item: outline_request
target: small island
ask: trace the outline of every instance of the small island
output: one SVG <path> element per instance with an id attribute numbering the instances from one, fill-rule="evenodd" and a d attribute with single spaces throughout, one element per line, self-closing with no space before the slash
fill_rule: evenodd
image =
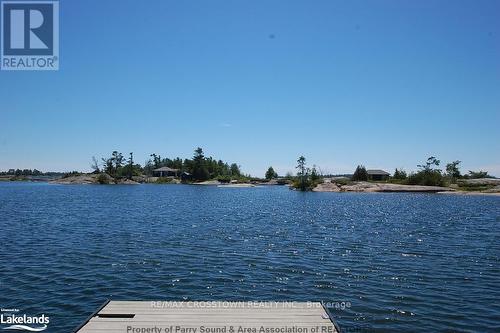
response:
<path id="1" fill-rule="evenodd" d="M 489 175 L 484 171 L 470 171 L 464 175 L 460 172 L 460 160 L 446 164 L 444 171 L 439 168 L 441 161 L 432 155 L 425 162 L 417 166 L 417 171 L 408 173 L 404 170 L 396 168 L 393 173 L 378 169 L 367 169 L 362 165 L 358 165 L 353 174 L 337 175 L 325 175 L 320 173 L 315 165 L 308 167 L 304 155 L 298 158 L 296 167 L 297 171 L 296 176 L 290 173 L 280 177 L 271 165 L 263 178 L 255 177 L 241 172 L 241 167 L 236 163 L 230 163 L 211 157 L 206 157 L 201 147 L 194 149 L 193 158 L 164 158 L 153 152 L 144 165 L 135 163 L 133 153 L 129 153 L 128 159 L 119 151 L 113 151 L 109 157 L 98 159 L 93 156 L 91 164 L 93 171 L 89 173 L 74 171 L 66 173 L 50 172 L 44 173 L 37 170 L 19 169 L 0 173 L 0 181 L 43 181 L 56 184 L 134 185 L 143 183 L 156 184 L 183 184 L 213 186 L 225 188 L 246 188 L 260 186 L 281 185 L 297 191 L 309 192 L 409 192 L 500 195 L 500 180 Z"/>
<path id="2" fill-rule="evenodd" d="M 456 161 L 446 164 L 445 173 L 439 168 L 440 160 L 433 156 L 429 157 L 425 162 L 417 166 L 418 171 L 407 174 L 404 170 L 396 168 L 393 175 L 383 170 L 367 169 L 362 165 L 358 165 L 356 169 L 352 175 L 323 176 L 318 173 L 316 167 L 307 168 L 305 156 L 300 156 L 297 163 L 298 172 L 292 183 L 292 188 L 301 191 L 326 192 L 415 192 L 432 193 L 487 194 L 500 195 L 500 179 L 489 176 L 486 171 L 470 172 L 466 175 L 462 175 L 459 169 L 460 161 Z"/>

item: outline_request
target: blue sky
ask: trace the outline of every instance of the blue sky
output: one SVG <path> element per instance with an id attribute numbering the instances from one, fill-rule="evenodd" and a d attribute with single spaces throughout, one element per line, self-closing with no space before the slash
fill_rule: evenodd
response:
<path id="1" fill-rule="evenodd" d="M 202 146 L 207 155 L 240 164 L 245 173 L 262 176 L 270 164 L 282 174 L 293 171 L 297 157 L 302 154 L 325 172 L 339 173 L 352 172 L 357 164 L 393 171 L 396 166 L 410 170 L 433 154 L 444 163 L 458 159 L 463 161 L 463 169 L 485 169 L 500 177 L 500 1 L 208 1 L 90 1 L 60 0 L 60 70 L 52 72 L 0 72 L 0 170 L 11 168 L 35 168 L 46 171 L 89 170 L 92 156 L 103 157 L 117 149 L 125 154 L 133 150 L 137 161 L 142 163 L 154 152 L 166 157 L 190 157 L 195 147 Z"/>

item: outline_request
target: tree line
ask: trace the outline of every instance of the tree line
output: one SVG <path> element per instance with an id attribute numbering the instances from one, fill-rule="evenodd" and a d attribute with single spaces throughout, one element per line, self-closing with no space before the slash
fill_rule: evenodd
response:
<path id="1" fill-rule="evenodd" d="M 390 180 L 400 183 L 412 185 L 443 186 L 449 183 L 455 183 L 460 179 L 467 179 L 488 178 L 492 177 L 485 171 L 473 171 L 469 170 L 468 174 L 462 174 L 460 170 L 461 161 L 457 160 L 446 164 L 444 170 L 439 168 L 441 161 L 434 156 L 430 156 L 424 163 L 417 165 L 418 171 L 408 173 L 403 169 L 396 168 Z M 358 165 L 351 179 L 354 181 L 367 181 L 369 178 L 366 168 L 362 165 Z"/>
<path id="2" fill-rule="evenodd" d="M 129 157 L 125 158 L 121 152 L 113 151 L 110 157 L 102 158 L 100 162 L 93 156 L 91 166 L 94 173 L 106 173 L 114 178 L 130 178 L 141 175 L 154 176 L 154 170 L 162 167 L 166 167 L 179 170 L 179 174 L 184 173 L 189 175 L 191 180 L 200 181 L 215 179 L 225 181 L 233 179 L 240 179 L 248 176 L 243 175 L 238 164 L 234 163 L 230 164 L 222 160 L 218 160 L 212 157 L 206 157 L 202 148 L 198 147 L 194 151 L 192 159 L 170 158 L 163 158 L 158 154 L 154 153 L 150 154 L 150 158 L 145 162 L 144 166 L 134 163 L 133 153 L 129 153 Z"/>
<path id="3" fill-rule="evenodd" d="M 11 176 L 21 177 L 22 176 L 59 176 L 65 174 L 61 172 L 43 172 L 36 169 L 9 169 L 8 171 L 4 171 L 0 172 L 0 175 Z"/>
<path id="4" fill-rule="evenodd" d="M 153 153 L 143 167 L 133 162 L 133 153 L 126 160 L 121 153 L 114 151 L 110 157 L 102 159 L 103 171 L 114 177 L 130 177 L 143 174 L 151 177 L 156 168 L 167 167 L 187 173 L 192 176 L 193 181 L 202 181 L 213 179 L 224 181 L 235 179 L 241 180 L 251 178 L 242 174 L 239 165 L 235 163 L 229 163 L 205 156 L 202 148 L 198 147 L 194 152 L 193 157 L 189 159 L 173 158 L 163 158 L 157 154 Z M 389 181 L 399 183 L 413 185 L 442 186 L 451 183 L 455 183 L 459 179 L 485 178 L 490 176 L 486 171 L 470 171 L 466 174 L 462 174 L 460 170 L 461 161 L 457 160 L 446 164 L 444 171 L 439 168 L 442 161 L 431 155 L 424 163 L 417 165 L 418 171 L 408 173 L 404 170 L 396 168 Z M 297 161 L 296 176 L 288 174 L 283 178 L 290 180 L 295 188 L 304 191 L 312 189 L 321 182 L 323 177 L 316 166 L 308 167 L 304 156 L 300 156 Z M 366 168 L 359 164 L 351 177 L 351 181 L 368 181 L 369 177 Z M 280 177 L 271 165 L 264 175 L 267 180 L 275 179 Z M 93 158 L 93 166 L 94 172 L 101 172 L 97 159 Z"/>
<path id="5" fill-rule="evenodd" d="M 91 167 L 96 174 L 106 174 L 117 179 L 126 178 L 131 179 L 135 176 L 154 176 L 154 170 L 163 167 L 167 167 L 178 170 L 178 174 L 186 173 L 192 181 L 203 181 L 211 179 L 216 179 L 220 181 L 240 180 L 248 180 L 252 178 L 242 173 L 239 165 L 235 163 L 228 163 L 210 156 L 206 157 L 201 147 L 194 149 L 193 158 L 164 158 L 153 152 L 143 166 L 134 162 L 134 156 L 131 151 L 127 157 L 117 151 L 113 151 L 109 157 L 99 159 L 92 157 Z M 418 171 L 408 173 L 403 169 L 397 167 L 388 181 L 397 183 L 413 185 L 443 186 L 452 183 L 456 183 L 458 179 L 492 178 L 486 171 L 469 171 L 465 174 L 461 174 L 460 167 L 461 161 L 457 160 L 446 164 L 444 170 L 440 169 L 441 162 L 438 158 L 431 156 L 421 164 L 417 165 Z M 280 179 L 293 183 L 293 187 L 300 190 L 310 190 L 322 181 L 323 176 L 315 165 L 308 167 L 305 156 L 300 156 L 297 160 L 297 171 L 295 176 L 290 173 Z M 44 173 L 36 169 L 11 169 L 6 172 L 0 172 L 0 175 L 10 175 L 18 177 L 31 176 L 55 176 L 63 173 L 49 172 Z M 358 165 L 354 172 L 349 178 L 353 181 L 369 181 L 367 169 L 362 165 Z M 264 175 L 267 180 L 279 178 L 278 174 L 271 165 Z M 80 174 L 74 171 L 65 175 L 68 176 Z"/>
<path id="6" fill-rule="evenodd" d="M 430 156 L 424 163 L 417 165 L 418 171 L 408 173 L 402 169 L 396 168 L 393 175 L 388 178 L 389 182 L 412 185 L 443 186 L 457 182 L 457 180 L 462 179 L 493 178 L 485 171 L 469 171 L 468 174 L 462 174 L 460 170 L 461 161 L 457 160 L 446 164 L 444 171 L 439 168 L 441 161 L 434 156 Z M 318 173 L 316 166 L 309 168 L 306 163 L 305 156 L 300 156 L 297 161 L 297 172 L 293 180 L 292 184 L 294 188 L 302 191 L 306 191 L 310 190 L 320 183 L 321 183 L 324 176 Z M 369 181 L 369 176 L 367 170 L 363 165 L 358 165 L 354 172 L 350 177 L 350 181 Z M 270 167 L 269 173 L 273 172 Z M 266 172 L 266 179 L 268 175 Z"/>

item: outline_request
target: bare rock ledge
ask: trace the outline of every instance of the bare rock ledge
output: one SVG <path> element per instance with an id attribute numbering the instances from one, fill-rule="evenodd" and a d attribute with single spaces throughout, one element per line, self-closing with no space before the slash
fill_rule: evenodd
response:
<path id="1" fill-rule="evenodd" d="M 446 187 L 432 186 L 406 185 L 383 183 L 357 182 L 351 184 L 345 185 L 341 185 L 333 182 L 331 183 L 325 183 L 317 185 L 312 191 L 319 192 L 412 192 L 435 193 L 440 192 L 455 191 L 454 189 Z"/>

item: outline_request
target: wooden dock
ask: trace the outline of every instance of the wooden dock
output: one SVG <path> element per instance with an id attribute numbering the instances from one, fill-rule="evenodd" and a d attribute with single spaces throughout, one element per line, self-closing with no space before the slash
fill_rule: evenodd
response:
<path id="1" fill-rule="evenodd" d="M 340 333 L 339 329 L 329 315 L 328 311 L 318 302 L 183 302 L 114 301 L 108 301 L 82 324 L 74 333 L 239 333 Z"/>

